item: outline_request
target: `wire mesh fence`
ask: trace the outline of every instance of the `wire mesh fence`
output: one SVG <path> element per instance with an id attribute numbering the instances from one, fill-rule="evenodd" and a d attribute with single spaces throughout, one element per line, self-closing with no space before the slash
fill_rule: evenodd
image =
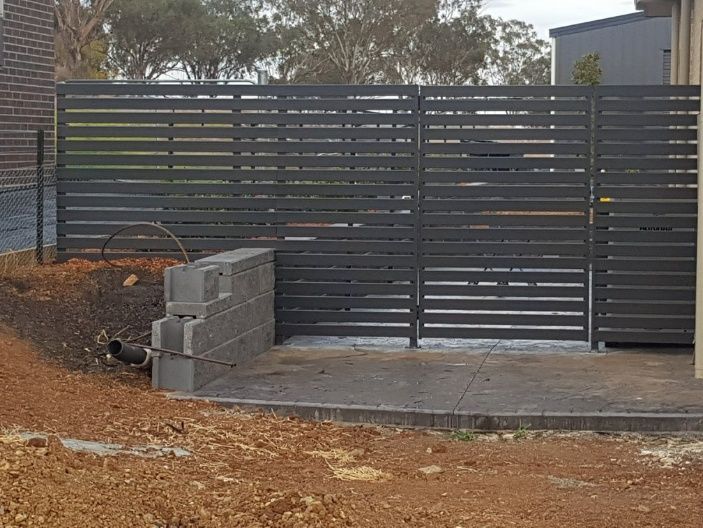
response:
<path id="1" fill-rule="evenodd" d="M 56 244 L 56 181 L 54 165 L 43 165 L 40 170 L 36 167 L 0 170 L 0 256 L 6 257 L 15 253 L 29 251 L 42 247 Z"/>

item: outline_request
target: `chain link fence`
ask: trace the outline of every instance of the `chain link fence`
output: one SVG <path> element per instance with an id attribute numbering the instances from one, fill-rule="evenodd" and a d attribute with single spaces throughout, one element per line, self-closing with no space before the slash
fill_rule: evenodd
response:
<path id="1" fill-rule="evenodd" d="M 56 245 L 56 173 L 53 165 L 45 165 L 40 168 L 34 167 L 0 170 L 0 266 L 6 266 L 13 263 L 13 257 L 16 257 L 14 264 L 36 259 L 40 261 L 49 260 L 45 247 Z"/>

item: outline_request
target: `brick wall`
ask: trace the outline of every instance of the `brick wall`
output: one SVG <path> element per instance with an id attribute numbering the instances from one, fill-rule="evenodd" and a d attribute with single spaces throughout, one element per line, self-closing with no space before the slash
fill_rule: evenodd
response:
<path id="1" fill-rule="evenodd" d="M 55 91 L 54 74 L 53 0 L 4 0 L 4 17 L 0 24 L 0 45 L 2 49 L 0 53 L 0 169 L 33 166 L 36 158 L 35 144 L 37 129 L 44 128 L 46 135 L 46 152 L 48 163 L 53 160 L 54 114 Z"/>

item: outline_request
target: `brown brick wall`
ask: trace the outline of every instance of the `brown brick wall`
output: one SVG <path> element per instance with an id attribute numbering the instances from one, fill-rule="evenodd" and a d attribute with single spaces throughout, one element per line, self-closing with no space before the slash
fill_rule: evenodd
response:
<path id="1" fill-rule="evenodd" d="M 0 43 L 3 47 L 0 57 L 0 169 L 33 166 L 36 158 L 35 142 L 37 129 L 43 128 L 47 136 L 46 146 L 47 160 L 52 161 L 53 151 L 55 86 L 54 79 L 53 0 L 5 0 L 4 18 L 0 24 L 2 35 Z"/>

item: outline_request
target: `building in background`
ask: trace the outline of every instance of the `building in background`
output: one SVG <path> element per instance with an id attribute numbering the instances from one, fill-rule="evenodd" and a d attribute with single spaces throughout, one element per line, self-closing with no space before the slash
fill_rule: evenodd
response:
<path id="1" fill-rule="evenodd" d="M 39 128 L 43 129 L 47 135 L 47 159 L 53 151 L 54 108 L 55 94 L 54 71 L 54 0 L 0 0 L 0 170 L 32 166 L 36 159 L 36 135 Z"/>
<path id="2" fill-rule="evenodd" d="M 648 17 L 643 11 L 631 14 L 598 20 L 557 28 L 550 30 L 550 36 L 552 40 L 552 84 L 563 85 L 573 84 L 572 73 L 575 62 L 588 53 L 596 52 L 600 54 L 603 73 L 602 84 L 629 85 L 641 84 L 654 85 L 669 84 L 671 69 L 671 18 L 663 17 Z"/>
<path id="3" fill-rule="evenodd" d="M 676 84 L 686 85 L 691 84 L 696 85 L 701 84 L 701 67 L 702 57 L 701 52 L 703 28 L 703 0 L 636 0 L 634 5 L 648 17 L 669 17 L 672 37 L 670 47 L 672 51 L 672 77 Z"/>

